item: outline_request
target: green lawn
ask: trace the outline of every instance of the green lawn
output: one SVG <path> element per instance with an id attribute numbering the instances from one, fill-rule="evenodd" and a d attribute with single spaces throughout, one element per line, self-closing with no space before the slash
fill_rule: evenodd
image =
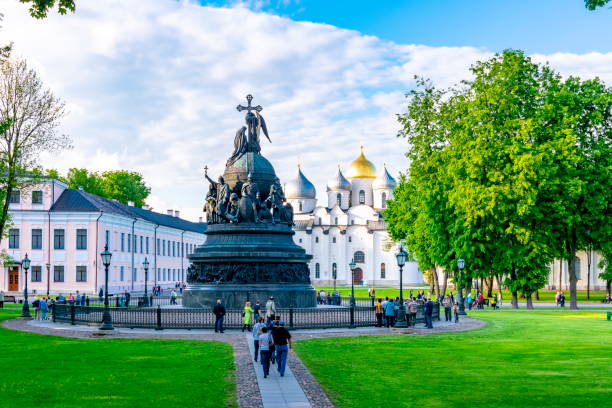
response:
<path id="1" fill-rule="evenodd" d="M 605 298 L 606 292 L 604 291 L 590 291 L 590 299 L 587 300 L 587 291 L 577 291 L 577 300 L 580 302 L 595 302 L 600 303 L 603 298 Z M 376 297 L 384 297 L 386 296 L 395 297 L 399 296 L 399 288 L 388 288 L 376 287 Z M 541 290 L 539 293 L 540 300 L 532 299 L 536 302 L 554 302 L 556 291 L 549 291 Z M 368 297 L 368 287 L 355 287 L 355 297 Z M 424 290 L 427 294 L 429 291 L 429 287 L 420 287 L 422 288 L 410 289 L 404 288 L 404 296 L 408 296 L 411 289 L 415 297 L 419 290 Z M 344 296 L 350 296 L 351 292 L 351 287 L 337 287 L 337 290 Z M 502 295 L 504 302 L 511 302 L 511 293 L 505 290 L 502 290 Z M 324 286 L 314 288 L 318 291 L 323 289 L 330 293 L 333 291 L 333 287 Z M 566 307 L 569 303 L 569 291 L 564 291 L 566 298 Z M 524 297 L 518 301 L 525 302 Z"/>
<path id="2" fill-rule="evenodd" d="M 612 322 L 605 320 L 605 313 L 571 312 L 520 312 L 474 312 L 470 314 L 487 322 L 487 327 L 469 332 L 436 334 L 427 336 L 393 336 L 317 339 L 297 342 L 294 348 L 306 365 L 339 407 L 534 407 L 592 407 L 609 406 L 612 396 Z"/>
<path id="3" fill-rule="evenodd" d="M 236 407 L 234 367 L 231 345 L 216 342 L 170 340 L 132 340 L 120 339 L 82 340 L 12 331 L 7 329 L 0 329 L 0 344 L 3 374 L 0 378 L 0 407 L 169 407 Z M 0 321 L 17 316 L 19 311 L 0 310 Z"/>

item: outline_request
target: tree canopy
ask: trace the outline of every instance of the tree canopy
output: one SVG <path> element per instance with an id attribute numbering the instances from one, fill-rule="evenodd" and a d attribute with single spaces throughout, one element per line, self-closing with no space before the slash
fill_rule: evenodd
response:
<path id="1" fill-rule="evenodd" d="M 30 11 L 31 16 L 38 19 L 42 19 L 47 17 L 49 11 L 54 9 L 57 4 L 57 12 L 62 15 L 67 13 L 68 11 L 75 12 L 75 4 L 74 0 L 18 0 L 22 3 L 30 4 L 29 13 Z"/>
<path id="2" fill-rule="evenodd" d="M 550 262 L 557 257 L 568 259 L 572 272 L 576 251 L 586 246 L 585 234 L 589 233 L 589 242 L 599 249 L 610 236 L 609 216 L 612 187 L 610 173 L 612 92 L 600 80 L 564 79 L 547 66 L 535 64 L 520 51 L 507 50 L 486 61 L 476 63 L 471 69 L 474 78 L 447 90 L 439 90 L 427 81 L 419 80 L 416 89 L 410 92 L 407 112 L 398 118 L 402 127 L 399 136 L 407 139 L 410 147 L 407 155 L 410 165 L 385 213 L 391 235 L 397 240 L 404 240 L 408 248 L 419 260 L 419 267 L 436 265 L 447 271 L 455 271 L 458 257 L 466 258 L 465 276 L 469 279 L 506 276 L 505 283 L 514 294 L 523 293 L 530 300 L 531 294 L 546 283 Z M 570 283 L 573 295 L 575 299 L 575 278 Z"/>
<path id="3" fill-rule="evenodd" d="M 585 7 L 589 10 L 594 10 L 597 8 L 605 6 L 605 5 L 611 1 L 612 0 L 585 0 Z"/>

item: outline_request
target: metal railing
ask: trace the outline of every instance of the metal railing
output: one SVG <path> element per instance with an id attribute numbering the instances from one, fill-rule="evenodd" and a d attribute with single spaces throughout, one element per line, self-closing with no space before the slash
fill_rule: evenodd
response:
<path id="1" fill-rule="evenodd" d="M 155 307 L 109 307 L 113 325 L 118 327 L 162 329 L 213 329 L 215 325 L 215 316 L 210 309 L 180 308 L 163 308 L 159 305 Z M 277 309 L 277 315 L 286 322 L 287 327 L 294 329 L 316 329 L 358 327 L 372 327 L 376 325 L 375 307 L 367 306 L 348 307 L 339 306 L 325 308 L 287 308 Z M 74 304 L 54 303 L 52 307 L 54 322 L 68 322 L 72 324 L 101 325 L 104 307 L 84 306 Z M 243 325 L 242 310 L 231 309 L 226 311 L 224 326 L 228 329 L 240 329 Z M 416 323 L 424 323 L 423 304 L 417 306 Z M 440 305 L 436 301 L 433 310 L 433 318 L 440 321 Z"/>

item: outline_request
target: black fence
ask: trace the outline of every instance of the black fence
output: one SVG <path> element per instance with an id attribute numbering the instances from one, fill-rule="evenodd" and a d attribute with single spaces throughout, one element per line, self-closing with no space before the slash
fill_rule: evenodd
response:
<path id="1" fill-rule="evenodd" d="M 178 296 L 174 298 L 170 296 L 154 296 L 150 295 L 145 298 L 144 295 L 132 295 L 128 298 L 122 295 L 109 295 L 109 307 L 113 308 L 134 307 L 182 305 L 182 297 Z M 76 300 L 71 300 L 65 299 L 59 300 L 53 299 L 52 301 L 57 304 L 94 307 L 104 307 L 104 298 L 96 297 L 87 297 Z M 30 299 L 30 303 L 34 300 Z"/>
<path id="2" fill-rule="evenodd" d="M 215 317 L 211 310 L 186 308 L 165 308 L 158 307 L 114 307 L 109 309 L 114 326 L 130 328 L 176 329 L 214 329 Z M 363 306 L 349 307 L 340 306 L 336 307 L 302 308 L 289 308 L 277 309 L 277 316 L 284 320 L 289 328 L 296 329 L 315 329 L 361 327 L 372 327 L 376 325 L 375 308 L 370 306 Z M 55 303 L 53 307 L 53 322 L 68 322 L 72 324 L 101 325 L 104 307 L 86 306 L 71 304 Z M 224 323 L 225 329 L 242 329 L 243 321 L 242 310 L 227 310 Z M 416 322 L 424 323 L 423 304 L 418 304 Z M 440 305 L 436 302 L 433 309 L 433 318 L 440 320 Z"/>

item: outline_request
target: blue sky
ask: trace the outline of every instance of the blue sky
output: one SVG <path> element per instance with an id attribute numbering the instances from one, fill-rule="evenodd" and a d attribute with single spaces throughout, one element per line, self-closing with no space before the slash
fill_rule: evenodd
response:
<path id="1" fill-rule="evenodd" d="M 318 190 L 319 205 L 326 205 L 325 184 L 339 163 L 344 171 L 364 144 L 366 156 L 382 171 L 383 162 L 394 176 L 407 168 L 407 142 L 396 137 L 399 126 L 395 116 L 406 109 L 406 92 L 414 86 L 414 75 L 430 78 L 437 87 L 447 87 L 470 78 L 469 66 L 505 48 L 524 49 L 537 63 L 547 63 L 560 74 L 591 78 L 597 76 L 612 85 L 612 10 L 586 11 L 581 0 L 445 1 L 347 1 L 235 0 L 206 8 L 200 0 L 104 0 L 104 8 L 94 1 L 78 0 L 76 13 L 63 16 L 52 13 L 45 21 L 30 18 L 27 5 L 14 0 L 0 0 L 0 11 L 4 13 L 0 42 L 14 42 L 14 56 L 25 58 L 51 90 L 65 102 L 69 112 L 58 131 L 72 136 L 74 148 L 57 156 L 41 155 L 41 165 L 65 172 L 69 167 L 82 167 L 97 171 L 125 169 L 141 172 L 153 192 L 147 202 L 157 210 L 176 209 L 192 220 L 202 215 L 202 200 L 207 189 L 201 174 L 205 164 L 214 176 L 222 173 L 237 129 L 243 125 L 243 116 L 234 109 L 250 92 L 262 107 L 272 142 L 263 141 L 262 152 L 272 163 L 283 184 L 297 175 L 297 162 Z"/>
<path id="2" fill-rule="evenodd" d="M 358 31 L 403 44 L 420 44 L 432 46 L 464 46 L 485 47 L 494 52 L 507 48 L 523 49 L 528 53 L 576 52 L 581 53 L 592 51 L 608 52 L 612 50 L 612 9 L 605 7 L 592 12 L 585 8 L 583 0 L 411 0 L 404 1 L 327 0 L 262 0 L 246 2 L 250 8 L 285 16 L 298 21 L 309 21 L 329 24 Z M 226 5 L 236 3 L 217 1 L 211 2 L 203 1 L 204 4 Z"/>

